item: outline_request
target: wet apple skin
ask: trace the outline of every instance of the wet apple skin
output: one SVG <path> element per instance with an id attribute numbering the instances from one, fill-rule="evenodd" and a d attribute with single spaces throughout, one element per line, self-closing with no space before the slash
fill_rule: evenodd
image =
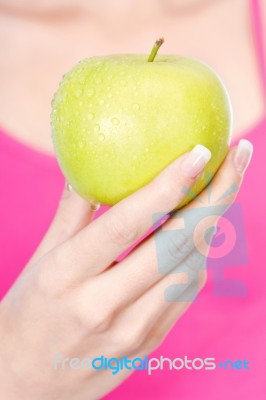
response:
<path id="1" fill-rule="evenodd" d="M 115 55 L 103 57 L 93 57 L 82 61 L 64 76 L 52 102 L 51 122 L 54 147 L 60 166 L 67 180 L 78 194 L 85 198 L 109 205 L 113 205 L 149 182 L 163 169 L 179 156 L 190 150 L 197 144 L 202 144 L 211 150 L 212 156 L 202 175 L 179 207 L 187 203 L 208 184 L 227 154 L 231 137 L 232 111 L 229 96 L 220 78 L 210 67 L 195 59 L 176 56 L 158 55 L 153 62 L 147 62 L 146 55 Z"/>

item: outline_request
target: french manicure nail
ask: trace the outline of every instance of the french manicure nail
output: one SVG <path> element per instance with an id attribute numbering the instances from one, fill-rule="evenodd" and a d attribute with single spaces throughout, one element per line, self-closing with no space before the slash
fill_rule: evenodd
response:
<path id="1" fill-rule="evenodd" d="M 211 157 L 211 153 L 209 149 L 202 145 L 196 145 L 183 161 L 181 166 L 183 174 L 188 177 L 193 178 L 194 178 L 201 173 Z"/>
<path id="2" fill-rule="evenodd" d="M 250 162 L 252 155 L 253 151 L 253 147 L 252 143 L 245 139 L 241 139 L 238 145 L 236 152 L 234 156 L 234 163 L 237 170 L 241 175 L 244 174 L 244 173 L 248 166 Z"/>

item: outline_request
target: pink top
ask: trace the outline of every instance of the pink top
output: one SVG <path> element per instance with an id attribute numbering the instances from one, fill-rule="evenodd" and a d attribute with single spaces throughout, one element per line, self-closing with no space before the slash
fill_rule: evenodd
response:
<path id="1" fill-rule="evenodd" d="M 187 355 L 190 359 L 197 358 L 215 357 L 217 361 L 244 359 L 250 363 L 250 370 L 225 370 L 219 367 L 210 371 L 203 370 L 197 371 L 184 370 L 177 371 L 157 370 L 149 377 L 146 371 L 137 371 L 118 388 L 108 395 L 105 399 L 147 399 L 218 400 L 222 399 L 265 400 L 266 392 L 265 368 L 266 362 L 266 298 L 265 293 L 266 271 L 265 259 L 266 215 L 266 185 L 256 183 L 263 176 L 258 177 L 265 161 L 266 137 L 266 111 L 264 117 L 249 131 L 242 134 L 254 144 L 254 157 L 237 201 L 242 206 L 247 246 L 247 261 L 243 247 L 244 239 L 239 243 L 233 263 L 224 260 L 224 266 L 209 262 L 209 280 L 199 298 L 177 323 L 161 346 L 153 353 L 154 357 L 166 356 L 172 359 Z M 33 149 L 12 138 L 5 131 L 0 131 L 0 170 L 1 196 L 0 219 L 1 223 L 0 240 L 0 299 L 6 293 L 38 245 L 54 215 L 64 184 L 64 180 L 55 158 Z M 255 46 L 257 51 L 259 71 L 266 105 L 266 58 L 263 50 L 262 35 L 259 7 L 259 0 L 251 0 L 251 12 Z M 234 281 L 230 283 L 229 279 L 241 280 L 245 286 L 234 286 Z M 104 206 L 97 213 L 97 217 L 108 208 Z M 238 297 L 227 297 L 234 292 Z M 237 214 L 237 208 L 228 219 Z"/>

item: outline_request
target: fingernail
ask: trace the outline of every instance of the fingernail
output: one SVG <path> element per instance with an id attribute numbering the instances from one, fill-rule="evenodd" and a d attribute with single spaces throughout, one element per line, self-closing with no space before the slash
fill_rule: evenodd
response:
<path id="1" fill-rule="evenodd" d="M 253 151 L 253 147 L 252 143 L 245 139 L 241 139 L 238 145 L 236 152 L 234 156 L 234 163 L 237 170 L 241 175 L 244 174 L 244 173 L 248 166 L 250 162 L 252 155 Z"/>
<path id="2" fill-rule="evenodd" d="M 182 171 L 184 175 L 191 178 L 195 178 L 197 175 L 201 173 L 211 157 L 211 153 L 209 149 L 202 145 L 196 145 L 183 161 L 181 167 Z"/>

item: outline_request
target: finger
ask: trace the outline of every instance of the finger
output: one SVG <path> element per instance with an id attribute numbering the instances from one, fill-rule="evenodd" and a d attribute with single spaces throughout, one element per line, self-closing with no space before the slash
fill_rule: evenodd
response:
<path id="1" fill-rule="evenodd" d="M 125 250 L 138 239 L 141 238 L 154 222 L 151 217 L 165 209 L 165 214 L 173 209 L 184 199 L 185 195 L 183 190 L 183 186 L 192 187 L 199 175 L 203 170 L 210 157 L 210 151 L 202 146 L 196 146 L 192 151 L 183 155 L 171 164 L 164 170 L 150 183 L 117 204 L 95 221 L 76 235 L 63 246 L 61 254 L 64 268 L 69 267 L 72 271 L 75 264 L 76 273 L 83 274 L 87 276 L 88 272 L 94 274 L 101 272 Z"/>
<path id="2" fill-rule="evenodd" d="M 145 340 L 142 342 L 139 350 L 145 353 L 143 355 L 149 354 L 161 345 L 167 335 L 176 323 L 180 318 L 194 302 L 177 302 L 171 304 L 161 316 L 156 321 L 152 327 L 149 332 L 146 332 Z"/>
<path id="3" fill-rule="evenodd" d="M 49 251 L 73 236 L 83 228 L 91 221 L 95 208 L 93 203 L 86 201 L 74 192 L 72 188 L 67 184 L 63 192 L 54 218 L 44 237 L 27 266 L 27 268 Z"/>
<path id="4" fill-rule="evenodd" d="M 234 148 L 230 152 L 222 166 L 212 181 L 212 194 L 209 198 L 209 188 L 207 188 L 195 199 L 189 205 L 173 214 L 169 220 L 152 235 L 135 248 L 128 256 L 114 268 L 99 276 L 99 284 L 107 296 L 106 300 L 111 308 L 124 306 L 134 301 L 152 286 L 168 274 L 180 272 L 180 265 L 192 268 L 197 267 L 200 258 L 207 256 L 210 240 L 206 241 L 207 236 L 215 233 L 209 229 L 216 225 L 219 218 L 233 202 L 240 187 L 243 175 L 237 168 L 235 161 L 240 152 Z M 191 264 L 184 264 L 185 259 L 189 260 Z"/>
<path id="5" fill-rule="evenodd" d="M 205 270 L 204 268 L 199 281 L 195 274 L 194 279 L 189 282 L 188 278 L 186 273 L 181 273 L 177 275 L 169 275 L 155 285 L 138 299 L 120 312 L 114 320 L 110 329 L 110 337 L 114 339 L 110 344 L 117 352 L 125 340 L 129 346 L 128 351 L 135 352 L 146 343 L 146 338 L 150 336 L 150 332 L 157 329 L 157 325 L 169 314 L 169 309 L 176 319 L 186 310 L 193 301 L 203 286 L 205 280 Z M 150 347 L 154 345 L 153 340 L 149 342 Z M 171 292 L 171 296 L 169 298 L 169 288 Z M 154 340 L 159 335 L 154 335 Z M 167 297 L 164 295 L 168 293 Z"/>
<path id="6" fill-rule="evenodd" d="M 168 303 L 164 310 L 160 313 L 158 318 L 152 325 L 149 331 L 147 331 L 144 342 L 142 344 L 141 349 L 147 354 L 159 347 L 169 332 L 184 313 L 193 303 L 204 286 L 207 278 L 206 269 L 201 271 L 199 278 L 186 287 L 180 299 L 178 299 L 178 293 L 175 300 L 175 294 L 173 294 L 173 301 Z M 175 282 L 173 286 L 177 286 Z M 167 288 L 163 291 L 166 292 Z M 184 301 L 185 298 L 188 301 Z"/>
<path id="7" fill-rule="evenodd" d="M 202 268 L 199 275 L 187 285 L 182 285 L 176 277 L 171 276 L 166 278 L 154 287 L 154 295 L 158 298 L 162 298 L 162 294 L 165 294 L 170 291 L 172 295 L 168 299 L 164 295 L 164 303 L 159 304 L 157 317 L 147 327 L 145 338 L 140 347 L 143 350 L 148 354 L 159 346 L 174 325 L 184 313 L 195 301 L 206 282 L 207 276 L 206 268 Z M 147 296 L 145 307 L 144 303 L 139 305 L 146 308 L 147 308 L 147 304 L 151 304 L 152 298 Z"/>

